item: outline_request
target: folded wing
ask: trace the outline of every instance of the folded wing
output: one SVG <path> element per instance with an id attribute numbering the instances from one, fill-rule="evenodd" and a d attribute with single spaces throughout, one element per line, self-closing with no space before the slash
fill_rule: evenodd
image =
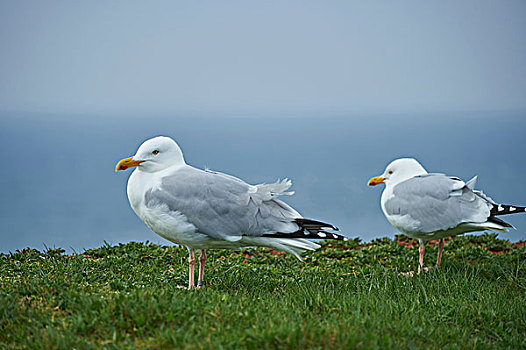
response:
<path id="1" fill-rule="evenodd" d="M 416 224 L 417 231 L 426 233 L 454 228 L 463 223 L 485 223 L 490 216 L 490 211 L 493 205 L 488 198 L 473 190 L 474 180 L 467 185 L 460 179 L 440 174 L 427 174 L 409 179 L 393 187 L 393 196 L 385 201 L 384 207 L 387 214 L 393 216 L 409 216 Z"/>
<path id="2" fill-rule="evenodd" d="M 179 169 L 174 173 L 163 178 L 159 187 L 146 192 L 145 201 L 146 206 L 164 206 L 167 211 L 184 215 L 188 221 L 196 227 L 198 231 L 215 239 L 221 239 L 231 241 L 237 241 L 243 236 L 274 236 L 284 238 L 289 234 L 297 233 L 301 228 L 297 221 L 301 219 L 300 214 L 290 206 L 275 197 L 292 193 L 284 192 L 292 185 L 288 179 L 272 184 L 252 186 L 239 179 L 232 176 L 216 172 L 200 170 L 189 166 Z M 333 227 L 320 222 L 319 231 L 324 227 Z"/>

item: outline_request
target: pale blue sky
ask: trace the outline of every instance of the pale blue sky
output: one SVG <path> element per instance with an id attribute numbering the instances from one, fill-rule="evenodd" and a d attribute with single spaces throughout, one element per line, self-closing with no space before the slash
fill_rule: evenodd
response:
<path id="1" fill-rule="evenodd" d="M 2 110 L 121 113 L 222 112 L 226 113 L 307 112 L 321 113 L 487 110 L 526 109 L 526 2 L 520 1 L 162 1 L 17 1 L 2 0 L 0 5 L 0 106 Z"/>

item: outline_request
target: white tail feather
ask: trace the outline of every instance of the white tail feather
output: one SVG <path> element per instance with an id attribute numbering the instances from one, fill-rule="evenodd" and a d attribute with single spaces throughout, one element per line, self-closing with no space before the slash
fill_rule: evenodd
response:
<path id="1" fill-rule="evenodd" d="M 467 182 L 466 181 L 466 185 L 469 189 L 474 190 L 475 188 L 478 177 L 479 176 L 475 176 Z"/>
<path id="2" fill-rule="evenodd" d="M 296 256 L 301 262 L 302 260 L 300 254 L 306 251 L 312 251 L 317 249 L 321 247 L 321 246 L 315 243 L 305 239 L 292 239 L 282 238 L 260 237 L 251 237 L 250 239 L 255 245 L 260 246 L 268 247 L 287 252 Z"/>
<path id="3" fill-rule="evenodd" d="M 469 225 L 475 227 L 487 230 L 490 230 L 498 232 L 504 233 L 509 231 L 508 228 L 501 225 L 497 223 L 489 222 L 486 222 L 478 224 L 474 223 L 470 223 Z M 513 226 L 511 228 L 515 229 Z"/>
<path id="4" fill-rule="evenodd" d="M 271 197 L 283 195 L 293 195 L 294 191 L 284 192 L 292 186 L 292 182 L 288 179 L 282 179 L 284 180 L 279 180 L 275 183 L 271 184 L 262 184 L 256 185 L 258 192 L 267 195 Z"/>

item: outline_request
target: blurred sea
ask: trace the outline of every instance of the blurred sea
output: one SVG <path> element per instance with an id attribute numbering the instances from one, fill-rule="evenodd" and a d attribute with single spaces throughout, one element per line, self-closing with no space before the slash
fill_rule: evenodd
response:
<path id="1" fill-rule="evenodd" d="M 132 241 L 150 241 L 163 244 L 171 244 L 150 231 L 135 215 L 129 206 L 126 195 L 126 182 L 130 172 L 114 172 L 115 163 L 122 158 L 133 155 L 142 141 L 158 134 L 174 137 L 183 150 L 187 163 L 202 168 L 206 167 L 231 174 L 253 184 L 273 181 L 286 177 L 292 179 L 295 196 L 283 198 L 307 217 L 327 221 L 339 227 L 349 237 L 359 237 L 365 241 L 384 236 L 392 237 L 397 231 L 384 219 L 379 203 L 382 188 L 368 188 L 366 184 L 370 177 L 380 174 L 390 160 L 404 156 L 416 157 L 430 172 L 441 172 L 467 179 L 479 174 L 478 187 L 497 201 L 509 204 L 526 205 L 525 163 L 526 112 L 389 115 L 329 116 L 256 116 L 246 117 L 222 115 L 212 116 L 193 115 L 179 116 L 130 116 L 26 114 L 2 112 L 0 116 L 0 143 L 1 151 L 0 182 L 0 252 L 6 252 L 29 247 L 60 247 L 72 252 L 102 245 L 105 240 L 111 244 Z M 499 237 L 514 241 L 526 238 L 526 215 L 507 218 L 518 229 Z"/>

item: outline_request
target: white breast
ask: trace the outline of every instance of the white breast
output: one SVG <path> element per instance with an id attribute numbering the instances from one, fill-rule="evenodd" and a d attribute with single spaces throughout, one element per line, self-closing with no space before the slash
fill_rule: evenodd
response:
<path id="1" fill-rule="evenodd" d="M 146 206 L 145 201 L 145 193 L 149 190 L 159 187 L 161 183 L 161 176 L 155 173 L 147 173 L 135 170 L 130 177 L 128 182 L 127 191 L 129 201 L 132 208 L 139 218 L 153 231 L 164 238 L 169 240 L 174 243 L 192 247 L 200 247 L 204 242 L 209 240 L 208 236 L 196 232 L 196 228 L 193 224 L 188 222 L 187 218 L 182 213 L 171 211 L 166 205 Z"/>

